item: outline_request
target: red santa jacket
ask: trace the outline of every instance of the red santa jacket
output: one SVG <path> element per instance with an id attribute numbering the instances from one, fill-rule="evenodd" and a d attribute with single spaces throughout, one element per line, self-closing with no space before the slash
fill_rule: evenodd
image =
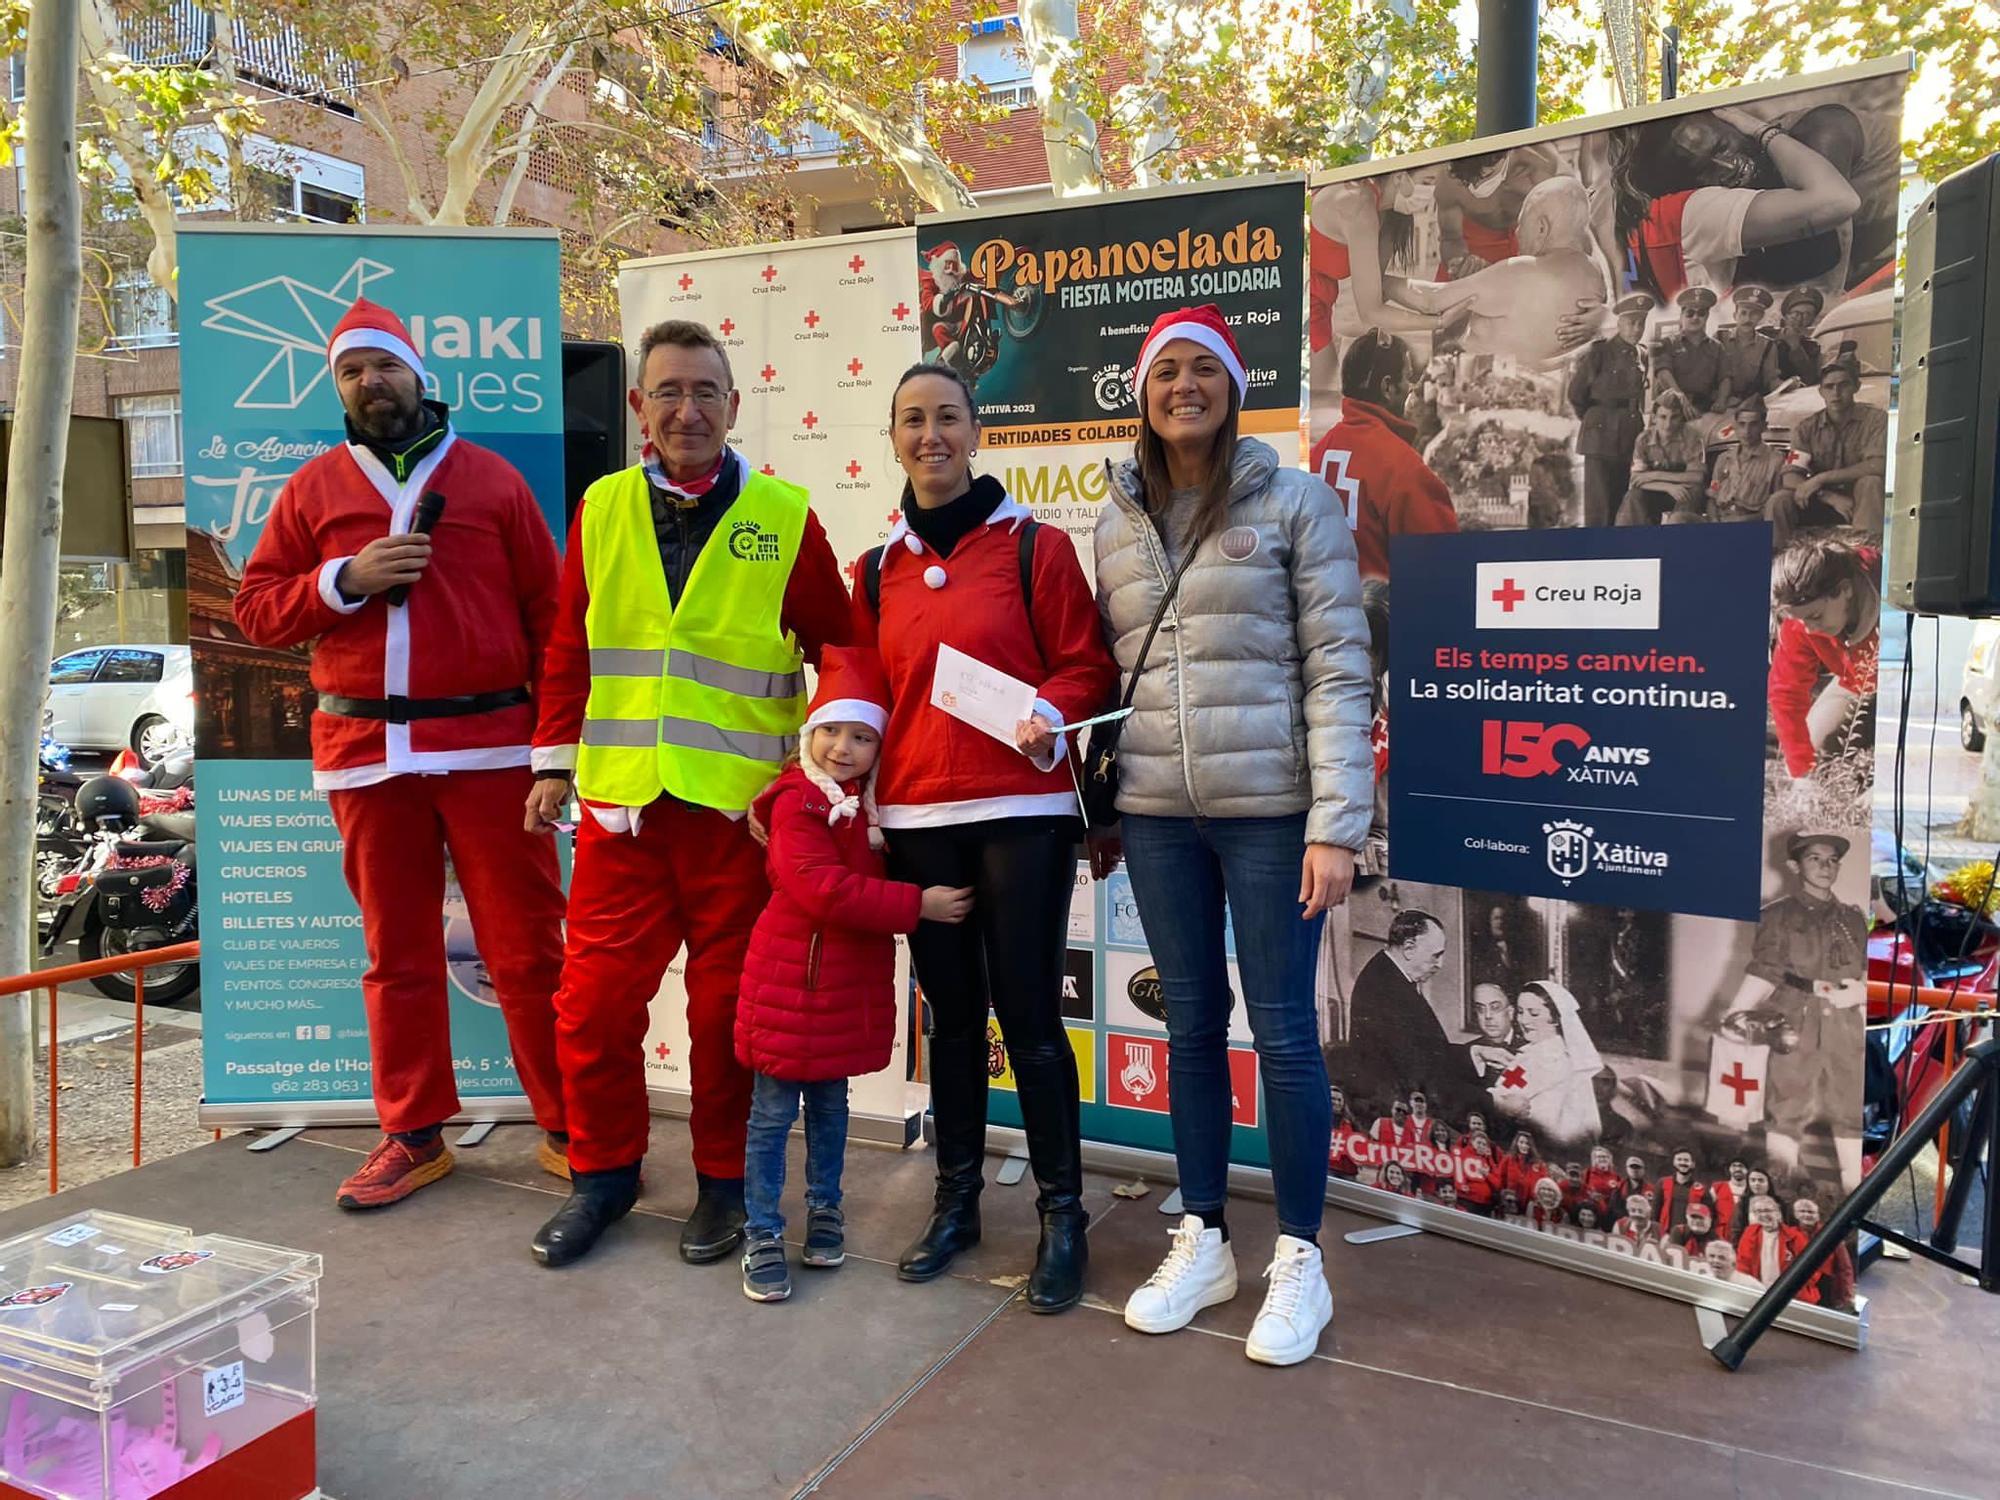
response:
<path id="1" fill-rule="evenodd" d="M 582 510 L 572 523 L 562 569 L 560 588 L 543 663 L 540 708 L 533 735 L 533 764 L 536 770 L 574 770 L 590 686 L 589 647 L 586 623 L 589 600 L 581 546 Z M 847 644 L 850 608 L 838 565 L 817 515 L 809 509 L 797 559 L 787 581 L 779 622 L 797 640 L 807 663 L 816 666 L 821 646 Z M 732 452 L 732 461 L 748 462 Z"/>
<path id="2" fill-rule="evenodd" d="M 1854 643 L 1812 630 L 1797 618 L 1787 617 L 1781 623 L 1768 674 L 1768 697 L 1772 720 L 1789 773 L 1796 778 L 1811 772 L 1818 755 L 1806 721 L 1821 677 L 1828 674 L 1850 693 L 1865 697 L 1876 692 L 1879 630 Z"/>
<path id="3" fill-rule="evenodd" d="M 939 826 L 1001 818 L 1076 815 L 1079 809 L 1062 738 L 1046 769 L 1012 747 L 930 705 L 939 647 L 946 644 L 1036 688 L 1039 712 L 1065 724 L 1101 712 L 1116 690 L 1117 670 L 1103 642 L 1095 598 L 1067 534 L 1047 525 L 1036 532 L 1032 559 L 1033 621 L 1021 589 L 1017 527 L 1031 518 L 1026 506 L 1007 498 L 942 561 L 899 518 L 882 549 L 879 619 L 868 599 L 859 568 L 853 599 L 855 645 L 878 647 L 892 692 L 892 708 L 878 772 L 877 796 L 884 828 Z"/>
<path id="4" fill-rule="evenodd" d="M 1310 469 L 1338 493 L 1356 539 L 1361 577 L 1389 577 L 1389 537 L 1402 534 L 1458 531 L 1458 520 L 1449 489 L 1424 461 L 1411 442 L 1414 427 L 1382 407 L 1351 397 L 1344 397 L 1341 420 L 1313 446 Z"/>
<path id="5" fill-rule="evenodd" d="M 284 485 L 249 560 L 233 606 L 238 625 L 254 644 L 284 649 L 317 638 L 311 665 L 312 683 L 321 692 L 366 699 L 456 697 L 533 686 L 554 610 L 557 557 L 550 531 L 525 480 L 499 455 L 449 434 L 400 486 L 372 451 L 347 444 L 311 459 Z M 364 786 L 401 774 L 526 765 L 535 710 L 524 704 L 477 715 L 424 719 L 404 724 L 314 712 L 311 731 L 316 786 L 326 790 Z M 350 603 L 334 587 L 342 566 L 372 540 L 409 531 L 418 498 L 429 488 L 448 500 L 432 532 L 431 562 L 402 607 L 391 607 L 381 594 Z"/>
<path id="6" fill-rule="evenodd" d="M 735 1051 L 743 1065 L 771 1077 L 802 1082 L 863 1076 L 889 1065 L 895 1027 L 893 934 L 913 931 L 918 924 L 922 892 L 917 885 L 885 879 L 883 857 L 869 846 L 865 816 L 848 817 L 829 826 L 830 801 L 798 765 L 792 765 L 756 800 L 756 814 L 770 832 L 766 861 L 774 892 L 750 937 L 736 1009 Z"/>
<path id="7" fill-rule="evenodd" d="M 1744 1230 L 1737 1243 L 1737 1269 L 1742 1272 L 1763 1281 L 1762 1263 L 1765 1229 L 1753 1223 Z M 1803 1230 L 1793 1225 L 1781 1225 L 1779 1229 L 1778 1267 L 1781 1271 L 1793 1261 L 1808 1242 L 1808 1237 Z M 1815 1304 L 1820 1300 L 1818 1286 L 1819 1276 L 1815 1276 L 1801 1291 L 1798 1300 Z"/>

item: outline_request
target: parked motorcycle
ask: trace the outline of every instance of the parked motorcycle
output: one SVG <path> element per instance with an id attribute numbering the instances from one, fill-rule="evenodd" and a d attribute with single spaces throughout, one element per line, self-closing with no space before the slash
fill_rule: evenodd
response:
<path id="1" fill-rule="evenodd" d="M 122 956 L 194 940 L 198 935 L 195 868 L 193 759 L 181 755 L 151 767 L 91 778 L 77 792 L 73 815 L 87 846 L 77 865 L 57 878 L 41 936 L 45 956 L 73 939 L 83 961 Z M 199 985 L 198 965 L 180 962 L 148 970 L 147 998 L 164 1002 L 194 994 Z M 96 977 L 92 984 L 107 997 L 130 1002 L 138 992 L 131 974 Z"/>
<path id="2" fill-rule="evenodd" d="M 72 810 L 75 796 L 85 777 L 71 769 L 71 750 L 54 737 L 52 709 L 44 710 L 38 760 L 35 873 L 38 902 L 45 902 L 53 896 L 55 883 L 83 857 L 88 843 L 74 821 Z"/>

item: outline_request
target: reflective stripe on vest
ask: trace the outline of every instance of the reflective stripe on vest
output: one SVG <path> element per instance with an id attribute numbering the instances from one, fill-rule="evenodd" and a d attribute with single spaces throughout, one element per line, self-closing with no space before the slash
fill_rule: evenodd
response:
<path id="1" fill-rule="evenodd" d="M 591 683 L 577 766 L 578 792 L 588 800 L 641 807 L 665 792 L 696 805 L 740 812 L 773 779 L 805 716 L 803 657 L 781 623 L 784 593 L 804 535 L 806 492 L 763 474 L 747 473 L 741 494 L 719 520 L 691 570 L 677 606 L 669 599 L 647 482 L 638 466 L 594 482 L 584 497 L 581 542 L 589 603 L 586 617 Z"/>

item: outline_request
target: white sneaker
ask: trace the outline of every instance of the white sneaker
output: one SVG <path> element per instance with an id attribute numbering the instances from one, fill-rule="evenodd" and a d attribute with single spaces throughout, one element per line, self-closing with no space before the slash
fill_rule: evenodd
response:
<path id="1" fill-rule="evenodd" d="M 1299 1363 L 1312 1355 L 1332 1313 L 1331 1293 L 1325 1277 L 1322 1255 L 1318 1246 L 1285 1234 L 1279 1236 L 1271 1265 L 1266 1270 L 1267 1290 L 1264 1302 L 1247 1341 L 1246 1354 L 1253 1361 L 1278 1366 Z"/>
<path id="2" fill-rule="evenodd" d="M 1168 1255 L 1151 1277 L 1129 1297 L 1123 1316 L 1129 1328 L 1148 1333 L 1168 1333 L 1185 1327 L 1200 1310 L 1231 1300 L 1238 1291 L 1236 1262 L 1219 1229 L 1206 1227 L 1200 1217 L 1188 1213 L 1171 1233 L 1172 1243 Z"/>

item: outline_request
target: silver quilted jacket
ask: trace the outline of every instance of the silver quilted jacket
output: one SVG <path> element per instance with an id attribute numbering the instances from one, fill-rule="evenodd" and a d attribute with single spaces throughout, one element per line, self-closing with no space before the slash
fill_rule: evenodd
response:
<path id="1" fill-rule="evenodd" d="M 1155 816 L 1264 817 L 1308 812 L 1305 840 L 1361 850 L 1369 831 L 1374 795 L 1368 645 L 1354 540 L 1332 489 L 1302 470 L 1284 468 L 1270 445 L 1246 437 L 1234 452 L 1227 524 L 1203 542 L 1149 651 L 1120 743 L 1120 812 Z M 1127 460 L 1116 472 L 1094 535 L 1099 610 L 1125 686 L 1177 561 L 1142 508 L 1136 461 Z"/>

